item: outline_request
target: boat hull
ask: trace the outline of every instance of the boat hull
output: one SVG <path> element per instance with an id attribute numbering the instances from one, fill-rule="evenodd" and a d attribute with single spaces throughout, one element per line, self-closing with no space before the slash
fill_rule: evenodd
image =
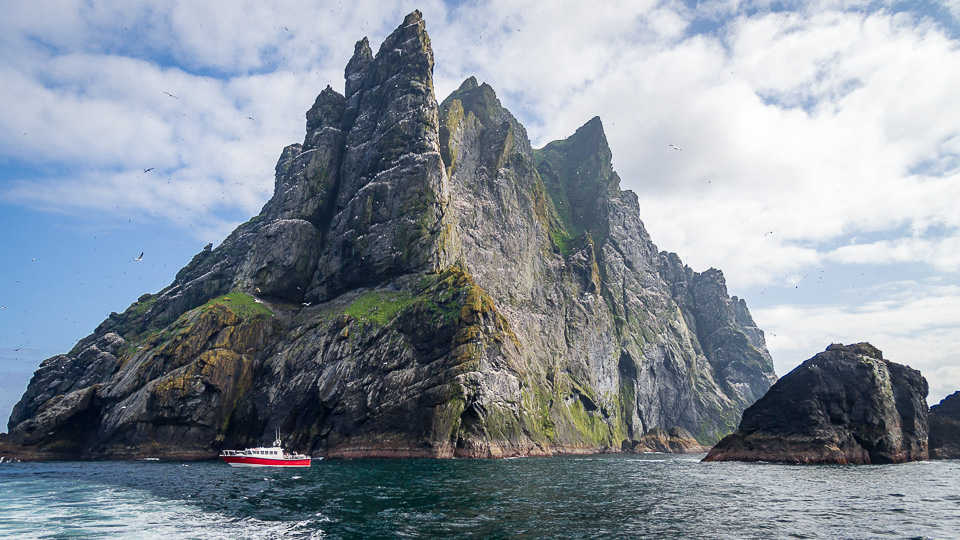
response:
<path id="1" fill-rule="evenodd" d="M 311 463 L 311 458 L 272 459 L 260 457 L 238 456 L 223 456 L 220 458 L 233 467 L 310 467 Z"/>

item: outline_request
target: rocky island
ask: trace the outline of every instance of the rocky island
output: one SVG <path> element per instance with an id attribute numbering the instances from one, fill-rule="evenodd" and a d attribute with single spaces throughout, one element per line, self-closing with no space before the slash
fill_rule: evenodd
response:
<path id="1" fill-rule="evenodd" d="M 927 382 L 917 370 L 884 359 L 880 350 L 867 342 L 846 346 L 835 344 L 805 362 L 776 382 L 766 395 L 746 410 L 737 431 L 723 439 L 710 450 L 704 461 L 760 461 L 794 463 L 826 463 L 849 464 L 894 463 L 928 459 Z"/>
<path id="2" fill-rule="evenodd" d="M 928 417 L 929 429 L 929 450 L 931 459 L 960 459 L 960 390 L 946 397 L 930 409 Z"/>
<path id="3" fill-rule="evenodd" d="M 258 445 L 280 429 L 288 446 L 318 457 L 490 457 L 617 451 L 658 427 L 709 445 L 734 429 L 742 411 L 765 393 L 776 378 L 764 341 L 743 300 L 729 297 L 721 271 L 694 272 L 672 254 L 658 251 L 641 222 L 637 195 L 621 188 L 600 118 L 590 119 L 570 137 L 534 150 L 522 125 L 501 104 L 492 88 L 471 77 L 440 104 L 433 93 L 433 54 L 421 15 L 414 11 L 373 53 L 366 38 L 359 41 L 345 71 L 345 94 L 326 87 L 306 114 L 306 138 L 283 149 L 276 167 L 274 194 L 258 215 L 239 226 L 218 247 L 207 246 L 159 293 L 143 295 L 123 313 L 113 313 L 69 352 L 44 360 L 10 417 L 8 434 L 0 437 L 3 453 L 33 459 L 211 458 L 221 449 Z"/>

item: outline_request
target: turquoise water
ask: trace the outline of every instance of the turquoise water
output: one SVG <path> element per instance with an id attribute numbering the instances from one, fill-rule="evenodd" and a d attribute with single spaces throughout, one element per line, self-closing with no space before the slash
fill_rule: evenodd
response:
<path id="1" fill-rule="evenodd" d="M 219 462 L 71 462 L 0 464 L 0 538 L 332 538 L 910 538 L 960 538 L 960 462 L 940 461 L 868 466 L 790 466 L 767 464 L 699 463 L 698 456 L 648 454 L 494 460 L 373 460 L 315 461 L 309 470 L 236 469 Z"/>

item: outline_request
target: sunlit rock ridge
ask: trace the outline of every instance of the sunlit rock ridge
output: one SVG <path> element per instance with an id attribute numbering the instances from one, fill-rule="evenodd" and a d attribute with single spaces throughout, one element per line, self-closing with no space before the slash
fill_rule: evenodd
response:
<path id="1" fill-rule="evenodd" d="M 735 429 L 743 409 L 762 396 L 776 379 L 764 339 L 742 300 L 728 296 L 721 271 L 693 272 L 674 254 L 658 252 L 641 222 L 636 194 L 621 190 L 600 119 L 594 117 L 567 139 L 533 150 L 524 129 L 497 98 L 492 88 L 471 78 L 440 104 L 433 93 L 433 53 L 420 12 L 413 12 L 373 53 L 366 38 L 358 42 L 345 71 L 345 96 L 327 87 L 307 112 L 305 140 L 284 149 L 276 168 L 275 193 L 259 215 L 235 229 L 216 249 L 204 248 L 160 293 L 144 295 L 122 314 L 114 313 L 69 352 L 44 360 L 13 412 L 3 444 L 33 458 L 129 459 L 139 457 L 210 458 L 220 450 L 267 443 L 279 427 L 287 447 L 325 457 L 489 457 L 613 451 L 632 447 L 648 430 L 681 428 L 706 445 Z"/>

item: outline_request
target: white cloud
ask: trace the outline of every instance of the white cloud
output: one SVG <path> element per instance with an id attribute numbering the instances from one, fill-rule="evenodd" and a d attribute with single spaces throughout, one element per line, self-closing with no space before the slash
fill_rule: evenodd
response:
<path id="1" fill-rule="evenodd" d="M 910 366 L 921 371 L 930 383 L 932 402 L 960 389 L 960 360 L 956 346 L 960 338 L 960 286 L 921 282 L 898 282 L 862 292 L 871 300 L 864 303 L 855 302 L 848 298 L 830 305 L 781 305 L 752 310 L 758 325 L 765 330 L 768 347 L 776 360 L 777 373 L 781 376 L 831 343 L 853 343 L 867 341 L 881 349 L 887 359 Z"/>
<path id="2" fill-rule="evenodd" d="M 866 244 L 852 244 L 838 248 L 827 254 L 826 259 L 848 264 L 890 264 L 919 261 L 924 261 L 945 272 L 960 272 L 960 234 L 953 230 L 953 236 L 930 239 L 914 237 L 905 237 L 892 240 L 883 240 Z"/>
<path id="3" fill-rule="evenodd" d="M 942 0 L 942 2 L 945 7 L 953 17 L 956 22 L 960 21 L 960 0 Z"/>
<path id="4" fill-rule="evenodd" d="M 100 209 L 123 214 L 149 214 L 174 220 L 218 221 L 215 213 L 222 208 L 241 208 L 254 215 L 273 190 L 273 167 L 284 145 L 303 139 L 303 116 L 320 86 L 316 74 L 298 75 L 288 72 L 246 76 L 225 81 L 192 75 L 176 69 L 162 68 L 144 61 L 113 56 L 69 55 L 52 58 L 33 73 L 13 73 L 0 90 L 0 99 L 19 106 L 0 109 L 0 139 L 6 159 L 21 159 L 56 171 L 41 179 L 13 179 L 4 191 L 6 199 L 62 210 Z"/>

